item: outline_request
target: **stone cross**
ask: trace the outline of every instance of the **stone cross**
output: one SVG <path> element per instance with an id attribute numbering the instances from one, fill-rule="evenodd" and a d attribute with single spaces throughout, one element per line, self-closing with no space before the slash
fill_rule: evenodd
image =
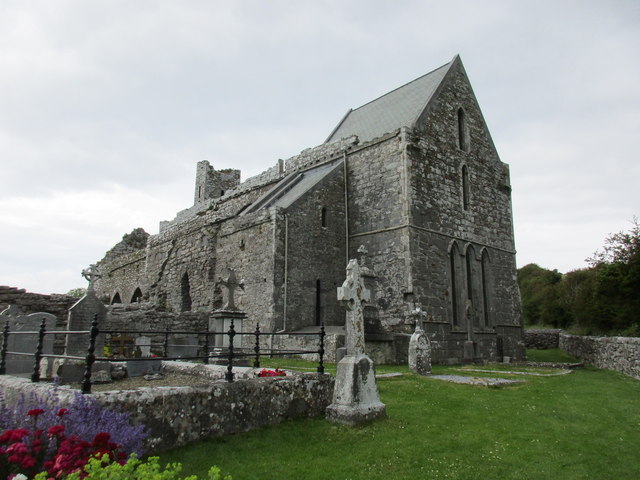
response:
<path id="1" fill-rule="evenodd" d="M 360 266 L 357 260 L 351 258 L 346 269 L 347 276 L 342 286 L 337 288 L 337 299 L 347 308 L 346 335 L 346 355 L 355 355 L 364 354 L 365 341 L 364 340 L 364 307 L 366 302 L 370 301 L 371 297 L 370 290 L 366 289 L 361 274 Z"/>
<path id="2" fill-rule="evenodd" d="M 91 264 L 88 269 L 83 269 L 81 274 L 89 283 L 87 290 L 87 292 L 94 290 L 94 282 L 103 277 L 99 270 L 95 264 Z"/>
<path id="3" fill-rule="evenodd" d="M 237 310 L 235 303 L 234 294 L 235 296 L 235 290 L 239 288 L 244 290 L 244 280 L 238 281 L 236 277 L 234 269 L 229 268 L 229 274 L 226 279 L 219 278 L 217 284 L 227 288 L 228 292 L 226 304 L 223 307 L 224 310 Z"/>

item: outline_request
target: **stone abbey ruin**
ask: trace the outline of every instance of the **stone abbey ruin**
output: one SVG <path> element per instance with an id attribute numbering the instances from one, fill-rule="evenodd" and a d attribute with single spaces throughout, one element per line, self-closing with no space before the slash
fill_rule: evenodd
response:
<path id="1" fill-rule="evenodd" d="M 313 332 L 323 322 L 336 348 L 344 339 L 345 312 L 337 300 L 336 290 L 342 283 L 348 261 L 366 250 L 361 267 L 372 296 L 365 308 L 365 336 L 367 353 L 378 362 L 406 362 L 409 337 L 418 322 L 430 339 L 434 364 L 524 357 L 513 231 L 509 169 L 499 158 L 459 56 L 451 62 L 356 109 L 349 111 L 324 142 L 241 183 L 239 170 L 215 170 L 206 160 L 197 164 L 194 204 L 170 221 L 161 222 L 159 233 L 150 236 L 140 228 L 126 236 L 97 264 L 104 277 L 96 282 L 96 293 L 110 304 L 145 304 L 160 314 L 198 311 L 200 317 L 224 305 L 219 282 L 232 268 L 245 285 L 236 292 L 236 306 L 247 314 L 247 330 L 259 323 L 262 332 Z"/>

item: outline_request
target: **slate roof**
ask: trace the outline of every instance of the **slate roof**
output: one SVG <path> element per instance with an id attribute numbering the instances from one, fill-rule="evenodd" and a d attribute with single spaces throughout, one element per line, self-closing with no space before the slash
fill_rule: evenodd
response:
<path id="1" fill-rule="evenodd" d="M 412 126 L 426 107 L 438 88 L 452 64 L 460 57 L 456 56 L 452 61 L 356 109 L 349 111 L 329 136 L 325 143 L 329 143 L 353 135 L 357 135 L 361 143 L 374 139 L 404 126 Z"/>
<path id="2" fill-rule="evenodd" d="M 342 159 L 340 159 L 303 172 L 295 172 L 283 179 L 274 187 L 243 211 L 241 215 L 247 214 L 261 209 L 273 207 L 288 208 L 313 187 L 342 164 Z"/>

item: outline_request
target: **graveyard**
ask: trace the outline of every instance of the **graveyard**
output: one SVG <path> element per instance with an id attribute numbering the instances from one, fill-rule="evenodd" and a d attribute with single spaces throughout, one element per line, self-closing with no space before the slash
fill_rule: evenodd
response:
<path id="1" fill-rule="evenodd" d="M 245 316 L 234 305 L 233 291 L 239 283 L 231 275 L 223 281 L 227 290 L 225 306 L 212 313 L 213 323 L 229 329 L 207 331 L 206 338 L 170 336 L 194 331 L 109 330 L 104 322 L 106 308 L 91 290 L 97 271 L 89 268 L 84 272 L 89 284 L 86 295 L 71 308 L 66 328 L 58 330 L 52 314 L 22 314 L 13 306 L 2 312 L 4 325 L 0 356 L 0 381 L 4 397 L 10 401 L 22 392 L 72 399 L 74 388 L 106 407 L 126 411 L 135 425 L 144 425 L 151 432 L 144 442 L 148 454 L 160 455 L 162 463 L 181 462 L 185 473 L 204 476 L 212 464 L 236 478 L 368 478 L 635 478 L 640 469 L 636 451 L 640 441 L 639 382 L 630 375 L 590 367 L 558 349 L 528 350 L 529 362 L 475 363 L 452 365 L 431 365 L 430 341 L 418 323 L 408 343 L 408 362 L 403 365 L 374 364 L 366 353 L 363 306 L 371 295 L 362 280 L 359 261 L 352 260 L 337 295 L 346 312 L 344 347 L 332 346 L 334 362 L 326 363 L 323 328 L 305 350 L 289 350 L 278 356 L 261 338 L 259 328 L 250 334 L 255 341 L 250 352 L 234 341 L 234 324 Z M 49 382 L 55 377 L 68 377 L 59 388 Z"/>

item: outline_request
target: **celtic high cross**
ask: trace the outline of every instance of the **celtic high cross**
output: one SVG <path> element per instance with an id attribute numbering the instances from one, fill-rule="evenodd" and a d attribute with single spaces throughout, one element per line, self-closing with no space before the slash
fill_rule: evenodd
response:
<path id="1" fill-rule="evenodd" d="M 228 291 L 227 300 L 226 304 L 223 307 L 224 310 L 237 310 L 237 307 L 235 305 L 235 290 L 239 288 L 244 290 L 244 280 L 238 281 L 236 277 L 234 269 L 228 268 L 229 274 L 226 279 L 219 278 L 217 285 L 220 285 L 226 287 Z"/>
<path id="2" fill-rule="evenodd" d="M 365 349 L 364 332 L 364 309 L 365 303 L 370 301 L 371 297 L 371 292 L 365 287 L 361 272 L 360 266 L 357 260 L 351 258 L 346 269 L 347 276 L 342 286 L 337 288 L 337 299 L 347 308 L 346 331 L 346 355 L 357 355 L 364 354 Z"/>
<path id="3" fill-rule="evenodd" d="M 87 292 L 90 292 L 94 290 L 94 282 L 103 277 L 99 270 L 95 264 L 91 264 L 87 269 L 83 269 L 81 274 L 89 283 L 87 288 Z"/>

